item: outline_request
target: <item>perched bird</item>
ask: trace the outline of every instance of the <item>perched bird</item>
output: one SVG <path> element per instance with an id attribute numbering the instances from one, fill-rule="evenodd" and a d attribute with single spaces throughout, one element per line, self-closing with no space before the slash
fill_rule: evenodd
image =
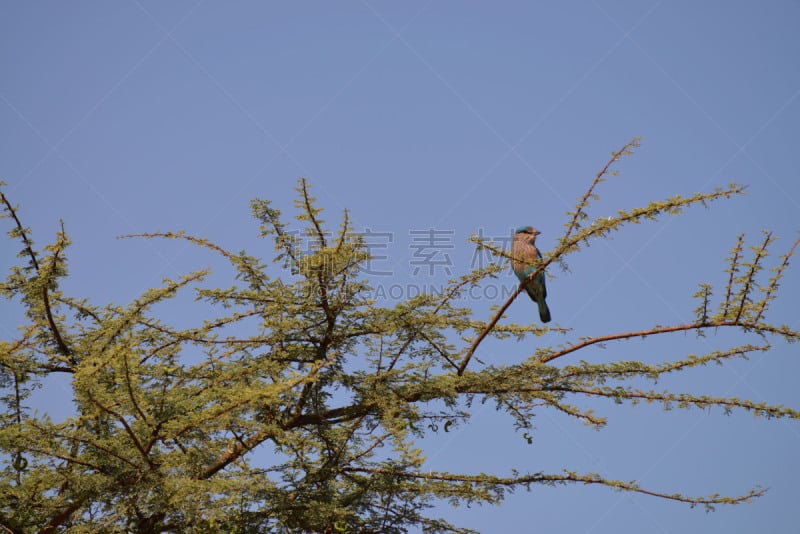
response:
<path id="1" fill-rule="evenodd" d="M 532 226 L 524 226 L 517 229 L 513 237 L 512 252 L 512 269 L 521 282 L 525 281 L 530 274 L 537 269 L 533 264 L 537 259 L 541 259 L 542 255 L 535 246 L 535 238 L 541 233 Z M 537 303 L 540 319 L 544 324 L 551 320 L 550 312 L 545 300 L 547 296 L 544 271 L 537 275 L 525 287 L 526 291 L 532 300 Z"/>

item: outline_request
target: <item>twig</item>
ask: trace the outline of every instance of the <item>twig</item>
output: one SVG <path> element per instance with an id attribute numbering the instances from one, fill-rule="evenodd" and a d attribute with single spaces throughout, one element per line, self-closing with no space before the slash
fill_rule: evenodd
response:
<path id="1" fill-rule="evenodd" d="M 57 347 L 63 356 L 71 357 L 71 351 L 65 342 L 55 322 L 52 312 L 47 287 L 43 283 L 42 292 L 42 296 L 47 322 L 56 342 Z M 2 192 L 0 192 L 0 197 L 5 205 L 7 210 L 15 222 L 21 238 L 37 274 L 41 274 L 39 265 L 32 247 L 32 243 L 25 232 L 25 229 L 17 215 L 16 211 Z M 62 236 L 64 230 L 62 221 Z"/>

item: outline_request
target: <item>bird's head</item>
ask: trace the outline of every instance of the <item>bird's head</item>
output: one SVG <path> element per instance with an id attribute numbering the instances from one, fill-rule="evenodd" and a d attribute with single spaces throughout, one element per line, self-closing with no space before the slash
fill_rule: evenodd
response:
<path id="1" fill-rule="evenodd" d="M 515 234 L 521 234 L 527 237 L 535 237 L 542 233 L 535 228 L 531 226 L 522 226 L 516 229 Z"/>

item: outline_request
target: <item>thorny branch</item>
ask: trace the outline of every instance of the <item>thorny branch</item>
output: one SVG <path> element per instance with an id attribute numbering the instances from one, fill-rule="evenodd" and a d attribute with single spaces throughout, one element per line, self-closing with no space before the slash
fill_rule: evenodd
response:
<path id="1" fill-rule="evenodd" d="M 58 327 L 55 322 L 52 312 L 47 284 L 42 284 L 42 298 L 48 325 L 56 343 L 59 352 L 64 356 L 72 358 L 71 351 L 64 340 Z M 0 191 L 0 197 L 5 206 L 6 210 L 14 221 L 32 264 L 38 275 L 42 275 L 36 255 L 32 247 L 32 242 L 26 234 L 25 229 L 17 215 L 16 211 L 4 194 Z M 64 230 L 62 222 L 62 236 Z M 56 262 L 56 256 L 52 261 Z"/>
<path id="2" fill-rule="evenodd" d="M 618 217 L 602 221 L 596 221 L 584 229 L 572 235 L 579 227 L 579 220 L 585 217 L 585 210 L 594 194 L 594 188 L 607 175 L 612 164 L 622 156 L 631 153 L 633 147 L 637 146 L 638 141 L 634 140 L 612 155 L 603 170 L 599 173 L 579 202 L 578 209 L 572 214 L 572 218 L 563 237 L 559 238 L 559 245 L 551 253 L 546 254 L 535 270 L 516 289 L 483 327 L 465 352 L 457 373 L 460 377 L 464 373 L 471 359 L 481 342 L 491 333 L 510 305 L 522 291 L 528 282 L 536 277 L 550 265 L 564 256 L 578 250 L 581 243 L 588 243 L 591 239 L 603 236 L 625 224 L 653 218 L 660 212 L 677 213 L 684 207 L 697 203 L 743 193 L 744 188 L 733 184 L 727 189 L 718 189 L 710 193 L 703 194 L 699 193 L 689 197 L 676 196 L 659 203 L 652 203 L 646 207 L 620 212 Z"/>
<path id="3" fill-rule="evenodd" d="M 422 481 L 426 483 L 464 483 L 482 487 L 492 487 L 505 486 L 509 487 L 528 486 L 535 484 L 555 485 L 560 484 L 596 484 L 613 487 L 619 490 L 624 491 L 644 494 L 694 505 L 701 504 L 710 509 L 719 504 L 734 504 L 747 502 L 761 496 L 767 491 L 763 488 L 757 488 L 743 495 L 735 497 L 724 497 L 713 495 L 706 497 L 689 497 L 678 494 L 663 493 L 644 489 L 633 483 L 607 479 L 595 474 L 582 475 L 577 473 L 567 472 L 563 474 L 551 474 L 539 473 L 521 476 L 504 478 L 484 475 L 462 475 L 447 473 L 431 472 L 413 472 L 379 468 L 342 467 L 343 472 L 389 475 L 400 478 Z"/>

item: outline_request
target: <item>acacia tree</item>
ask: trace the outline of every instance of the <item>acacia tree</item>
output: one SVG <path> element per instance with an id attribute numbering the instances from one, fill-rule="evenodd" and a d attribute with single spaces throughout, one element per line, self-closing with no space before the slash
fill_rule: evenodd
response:
<path id="1" fill-rule="evenodd" d="M 25 316 L 17 338 L 0 341 L 0 386 L 3 390 L 0 441 L 4 464 L 0 486 L 0 527 L 6 532 L 402 532 L 413 526 L 432 532 L 467 532 L 426 514 L 439 498 L 458 504 L 501 502 L 507 491 L 539 485 L 592 484 L 710 507 L 747 502 L 764 493 L 758 487 L 743 495 L 698 497 L 657 491 L 591 473 L 564 472 L 456 473 L 424 470 L 424 455 L 415 445 L 419 437 L 469 424 L 475 403 L 488 401 L 512 418 L 515 430 L 528 442 L 535 413 L 549 407 L 598 428 L 606 419 L 571 404 L 577 398 L 607 397 L 621 403 L 656 402 L 668 407 L 742 409 L 762 416 L 800 418 L 796 410 L 738 399 L 646 390 L 631 385 L 630 379 L 656 380 L 664 375 L 769 350 L 771 338 L 798 341 L 800 332 L 766 319 L 797 242 L 765 271 L 774 237 L 767 232 L 748 252 L 741 234 L 732 249 L 720 298 L 713 299 L 711 284 L 700 283 L 693 322 L 583 338 L 562 328 L 502 323 L 503 313 L 524 288 L 523 284 L 486 319 L 455 303 L 458 295 L 508 269 L 509 253 L 493 243 L 473 237 L 476 246 L 491 253 L 496 260 L 453 281 L 442 294 L 420 294 L 388 308 L 376 305 L 361 271 L 370 258 L 364 238 L 352 230 L 346 211 L 337 232 L 328 233 L 305 180 L 300 180 L 296 205 L 301 234 L 295 233 L 268 201 L 254 199 L 251 210 L 260 224 L 260 235 L 275 241 L 274 267 L 245 252 L 234 253 L 205 239 L 180 233 L 141 234 L 148 238 L 181 239 L 219 254 L 236 270 L 236 280 L 227 288 L 203 288 L 204 270 L 149 290 L 127 306 L 99 305 L 63 294 L 58 285 L 67 275 L 65 250 L 70 242 L 62 227 L 53 243 L 37 251 L 16 207 L 2 196 L 10 237 L 21 244 L 22 265 L 12 268 L 1 292 L 24 306 Z M 530 278 L 627 225 L 678 214 L 686 207 L 742 194 L 741 185 L 670 198 L 592 221 L 588 216 L 599 185 L 614 173 L 612 165 L 636 146 L 636 139 L 613 154 L 565 219 L 565 229 L 554 248 L 544 254 Z M 564 357 L 619 340 L 662 337 L 688 332 L 711 336 L 722 329 L 740 330 L 754 342 L 655 364 L 632 362 L 562 364 Z M 75 415 L 57 422 L 26 407 L 26 398 L 52 374 L 70 375 Z M 153 314 L 153 306 L 190 287 L 219 313 L 192 328 L 174 328 Z M 525 351 L 514 365 L 485 365 L 477 357 L 486 338 L 496 338 Z M 544 333 L 565 338 L 557 348 L 541 345 Z M 304 236 L 313 246 L 301 247 Z"/>

